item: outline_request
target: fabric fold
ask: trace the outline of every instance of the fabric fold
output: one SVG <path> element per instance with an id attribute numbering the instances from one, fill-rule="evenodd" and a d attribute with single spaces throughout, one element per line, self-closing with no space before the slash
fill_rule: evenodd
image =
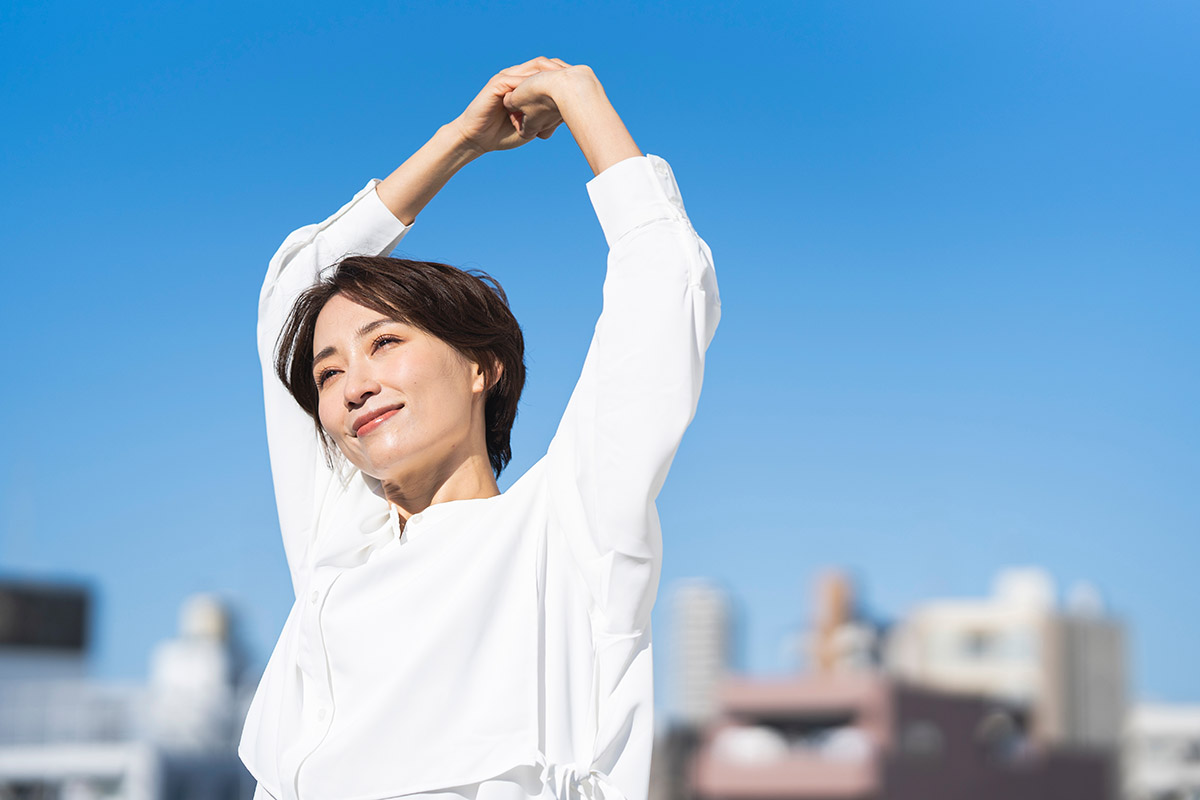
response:
<path id="1" fill-rule="evenodd" d="M 608 775 L 597 769 L 583 766 L 573 762 L 559 763 L 551 763 L 542 752 L 538 751 L 536 761 L 544 787 L 556 800 L 576 800 L 580 798 L 587 800 L 626 800 L 625 794 L 613 783 Z"/>

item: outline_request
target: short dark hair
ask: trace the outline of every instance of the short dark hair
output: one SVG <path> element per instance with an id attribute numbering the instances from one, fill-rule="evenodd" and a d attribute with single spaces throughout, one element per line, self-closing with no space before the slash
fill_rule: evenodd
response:
<path id="1" fill-rule="evenodd" d="M 275 373 L 304 411 L 313 419 L 328 456 L 332 442 L 321 426 L 318 413 L 318 393 L 312 372 L 313 343 L 317 317 L 327 302 L 336 294 L 436 337 L 482 368 L 489 387 L 485 403 L 486 446 L 492 470 L 497 477 L 511 459 L 510 435 L 525 380 L 524 343 L 520 327 L 511 311 L 504 291 L 496 280 L 480 270 L 461 270 L 447 264 L 386 257 L 349 256 L 337 263 L 329 274 L 297 296 L 276 345 Z"/>

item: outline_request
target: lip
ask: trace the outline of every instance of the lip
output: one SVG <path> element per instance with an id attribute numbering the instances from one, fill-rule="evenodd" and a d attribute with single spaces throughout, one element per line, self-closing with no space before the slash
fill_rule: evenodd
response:
<path id="1" fill-rule="evenodd" d="M 352 422 L 352 435 L 356 437 L 367 434 L 396 412 L 404 407 L 404 403 L 398 403 L 369 411 Z"/>

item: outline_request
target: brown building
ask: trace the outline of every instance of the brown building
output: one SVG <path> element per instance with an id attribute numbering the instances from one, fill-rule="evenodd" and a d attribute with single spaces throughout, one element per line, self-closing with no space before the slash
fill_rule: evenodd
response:
<path id="1" fill-rule="evenodd" d="M 1064 748 L 1119 749 L 1127 707 L 1127 678 L 1124 625 L 1104 612 L 1095 592 L 1085 591 L 1064 609 L 1055 603 L 1056 590 L 1049 576 L 1037 568 L 1001 571 L 991 597 L 976 599 L 945 599 L 925 602 L 905 616 L 889 633 L 886 671 L 901 680 L 939 690 L 984 696 L 1020 704 L 1030 709 L 1033 739 L 1043 746 Z"/>
<path id="2" fill-rule="evenodd" d="M 998 800 L 1109 800 L 1115 796 L 1114 757 L 1106 750 L 1050 750 L 1032 743 L 1029 720 L 1020 706 L 907 685 L 875 673 L 769 680 L 731 680 L 724 683 L 720 696 L 721 717 L 703 731 L 687 759 L 685 794 L 703 800 Z"/>

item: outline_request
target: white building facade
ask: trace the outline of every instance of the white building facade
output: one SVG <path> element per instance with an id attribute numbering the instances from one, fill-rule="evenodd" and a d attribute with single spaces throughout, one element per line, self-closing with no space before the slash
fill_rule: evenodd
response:
<path id="1" fill-rule="evenodd" d="M 252 796 L 254 784 L 236 756 L 236 740 L 248 695 L 238 689 L 238 651 L 230 637 L 230 611 L 213 596 L 194 596 L 183 608 L 180 636 L 160 643 L 153 656 L 149 685 L 98 682 L 85 678 L 90 596 L 84 587 L 0 580 L 0 800 L 162 800 L 167 797 L 194 800 L 236 800 Z"/>
<path id="2" fill-rule="evenodd" d="M 1125 795 L 1128 800 L 1200 800 L 1200 706 L 1146 705 L 1133 707 L 1126 728 L 1123 755 L 1124 761 Z"/>

